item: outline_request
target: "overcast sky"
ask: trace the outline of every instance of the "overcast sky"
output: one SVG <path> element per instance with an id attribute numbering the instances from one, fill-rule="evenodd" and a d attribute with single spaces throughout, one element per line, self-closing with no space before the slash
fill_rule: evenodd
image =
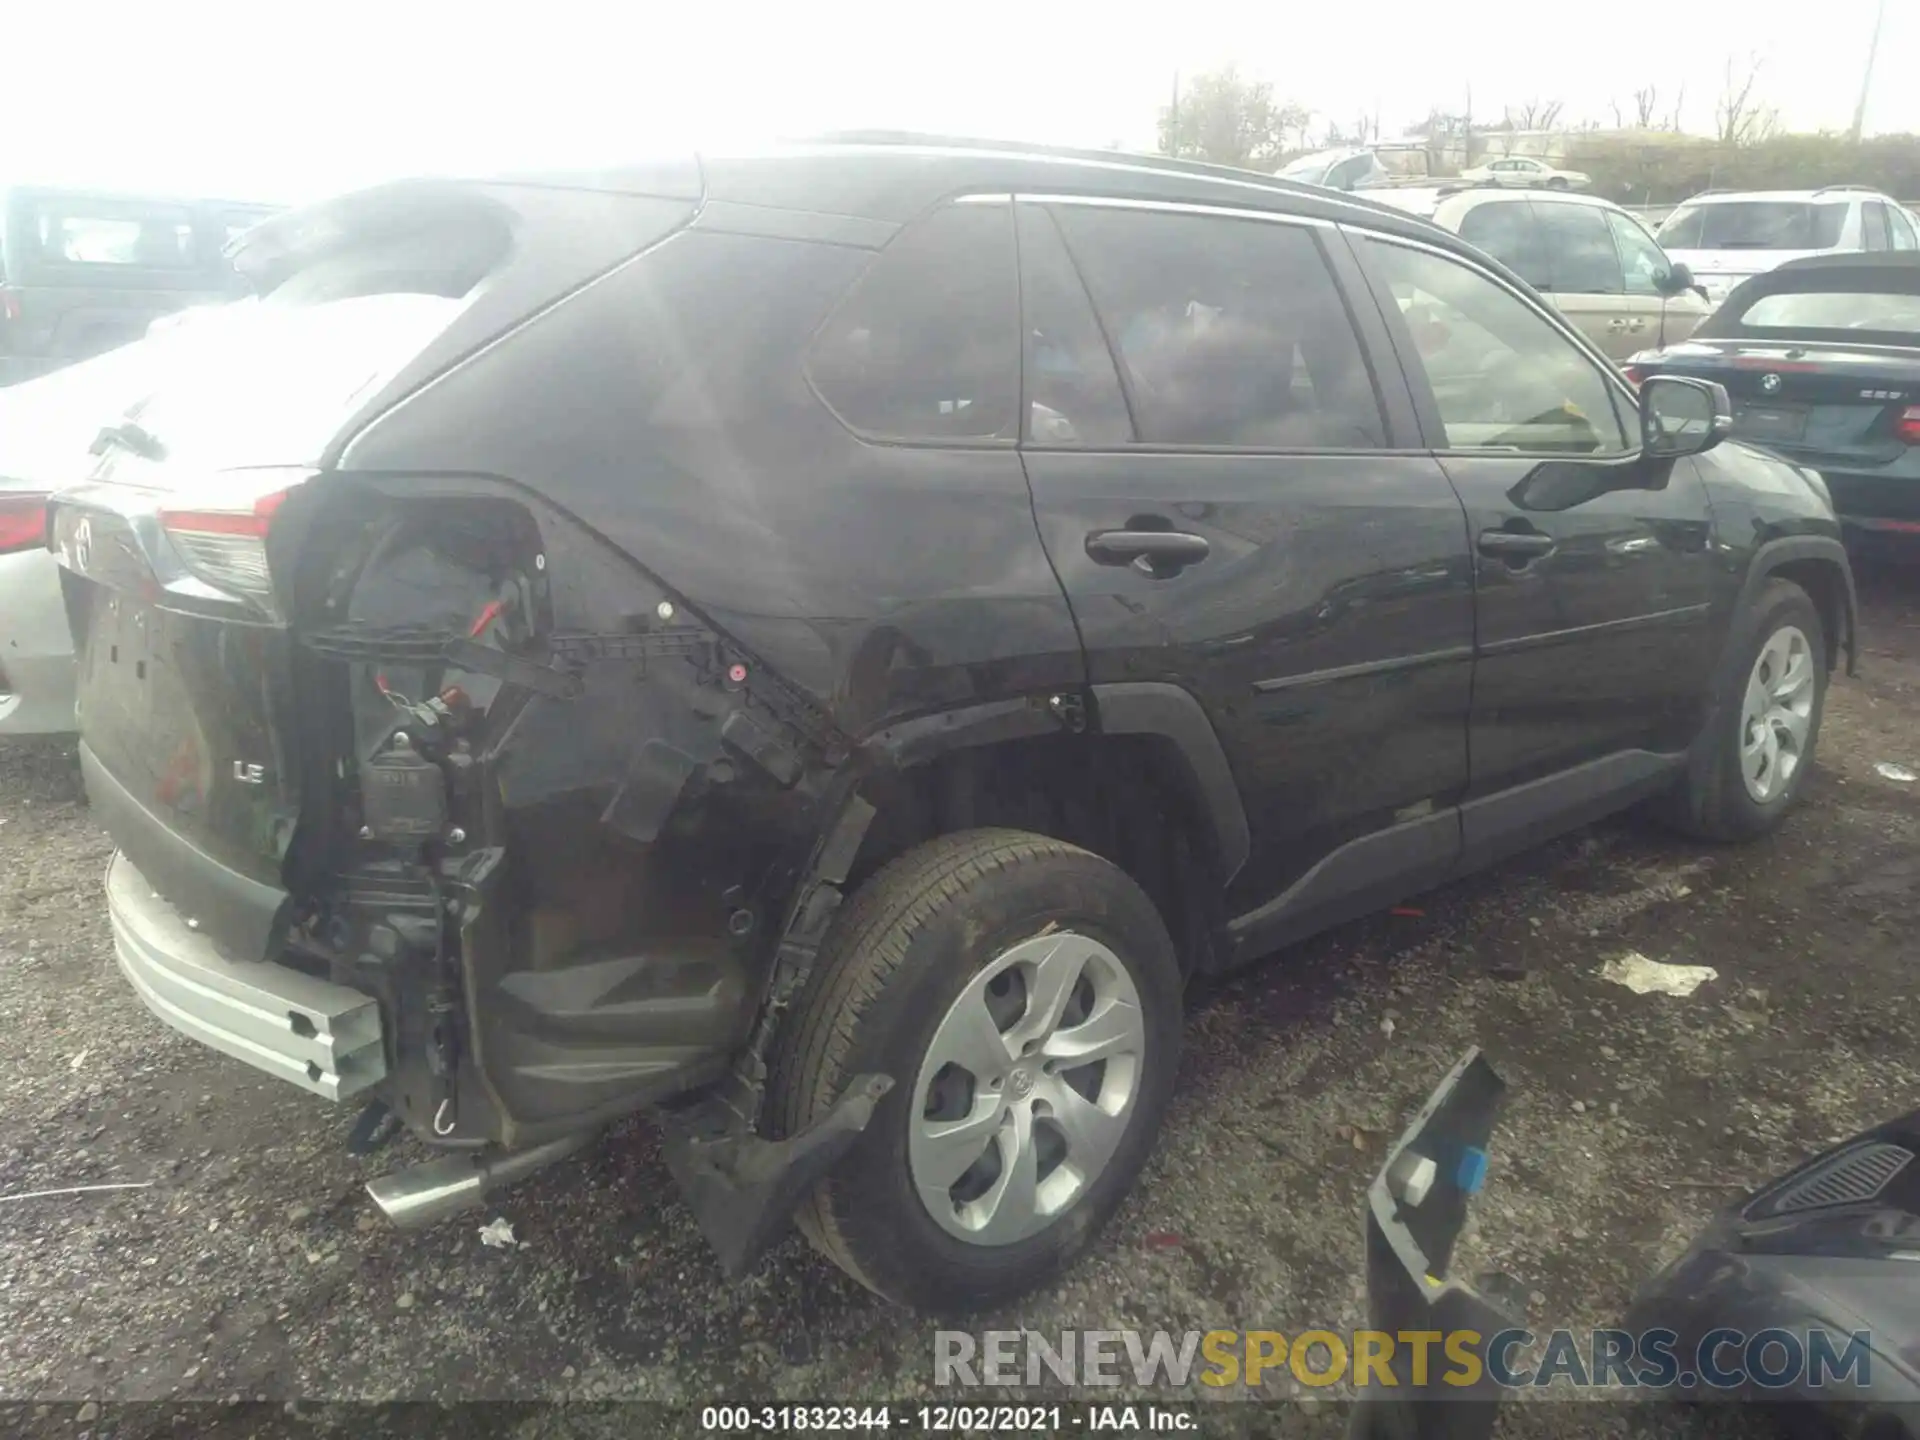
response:
<path id="1" fill-rule="evenodd" d="M 704 136 L 722 142 L 862 125 L 1148 149 L 1175 76 L 1233 63 L 1334 121 L 1377 112 L 1389 137 L 1433 108 L 1462 109 L 1470 85 L 1475 119 L 1497 121 L 1508 104 L 1559 98 L 1569 118 L 1612 122 L 1609 104 L 1652 82 L 1666 103 L 1685 86 L 1684 127 L 1709 132 L 1729 61 L 1762 60 L 1757 89 L 1790 127 L 1843 129 L 1851 122 L 1876 0 L 1650 0 L 1646 3 L 1480 0 L 1412 4 L 1185 1 L 1135 7 L 1116 0 L 983 0 L 646 5 L 332 0 L 325 4 L 21 4 L 8 7 L 0 182 L 30 180 L 295 200 L 398 174 L 603 161 Z M 1888 0 L 1867 129 L 1920 131 L 1920 0 Z"/>

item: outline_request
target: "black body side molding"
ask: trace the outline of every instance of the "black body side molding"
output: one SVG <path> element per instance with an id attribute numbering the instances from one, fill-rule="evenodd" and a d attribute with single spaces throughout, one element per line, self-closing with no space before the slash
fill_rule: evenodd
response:
<path id="1" fill-rule="evenodd" d="M 1119 682 L 1092 686 L 1100 732 L 1111 734 L 1151 734 L 1172 742 L 1188 770 L 1195 794 L 1203 808 L 1219 854 L 1221 883 L 1228 886 L 1244 865 L 1250 853 L 1250 830 L 1239 790 L 1214 729 L 1195 697 L 1179 686 L 1160 682 Z"/>

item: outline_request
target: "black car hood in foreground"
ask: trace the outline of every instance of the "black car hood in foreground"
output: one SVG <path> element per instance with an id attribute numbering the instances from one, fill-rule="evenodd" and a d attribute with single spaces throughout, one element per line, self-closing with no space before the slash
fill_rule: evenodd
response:
<path id="1" fill-rule="evenodd" d="M 1642 1288 L 1627 1322 L 1633 1332 L 1665 1327 L 1678 1333 L 1677 1354 L 1694 1354 L 1702 1338 L 1717 1328 L 1736 1330 L 1750 1336 L 1775 1327 L 1796 1333 L 1825 1328 L 1841 1346 L 1857 1331 L 1870 1336 L 1867 1384 L 1801 1385 L 1768 1398 L 1841 1406 L 1856 1425 L 1871 1425 L 1876 1415 L 1904 1410 L 1909 1435 L 1920 1412 L 1920 1111 L 1915 1111 L 1824 1152 L 1717 1217 L 1683 1255 Z"/>

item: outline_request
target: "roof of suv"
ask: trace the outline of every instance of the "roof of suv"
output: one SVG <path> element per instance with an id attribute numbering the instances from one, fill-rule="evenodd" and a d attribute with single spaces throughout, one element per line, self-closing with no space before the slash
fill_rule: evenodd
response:
<path id="1" fill-rule="evenodd" d="M 951 195 L 972 190 L 1020 190 L 1032 193 L 1093 194 L 1306 215 L 1330 221 L 1351 221 L 1433 243 L 1459 244 L 1438 228 L 1382 203 L 1253 171 L 1165 157 L 883 132 L 860 132 L 747 152 L 701 152 L 707 201 L 731 201 L 904 223 Z"/>
<path id="2" fill-rule="evenodd" d="M 1503 202 L 1523 201 L 1559 205 L 1574 205 L 1630 213 L 1617 203 L 1600 196 L 1555 190 L 1516 189 L 1488 186 L 1477 186 L 1445 193 L 1441 198 L 1441 206 L 1457 202 L 1468 201 L 1477 203 L 1490 201 Z"/>
<path id="3" fill-rule="evenodd" d="M 1789 189 L 1746 191 L 1705 191 L 1688 198 L 1680 203 L 1686 205 L 1766 201 L 1782 201 L 1812 203 L 1844 203 L 1855 198 L 1891 201 L 1891 197 L 1869 187 L 1850 185 L 1838 185 L 1814 189 Z"/>

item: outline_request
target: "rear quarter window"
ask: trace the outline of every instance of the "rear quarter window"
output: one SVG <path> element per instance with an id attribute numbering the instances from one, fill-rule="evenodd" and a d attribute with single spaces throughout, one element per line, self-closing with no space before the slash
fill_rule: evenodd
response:
<path id="1" fill-rule="evenodd" d="M 192 213 L 184 207 L 135 205 L 109 202 L 51 201 L 36 205 L 31 224 L 41 260 L 65 264 L 169 270 L 192 269 L 201 262 Z"/>
<path id="2" fill-rule="evenodd" d="M 1007 203 L 956 203 L 944 207 L 900 233 L 878 254 L 815 337 L 806 357 L 806 373 L 817 394 L 847 426 L 867 436 L 890 440 L 971 442 L 1016 440 L 1020 358 L 1017 280 L 1012 209 Z"/>

